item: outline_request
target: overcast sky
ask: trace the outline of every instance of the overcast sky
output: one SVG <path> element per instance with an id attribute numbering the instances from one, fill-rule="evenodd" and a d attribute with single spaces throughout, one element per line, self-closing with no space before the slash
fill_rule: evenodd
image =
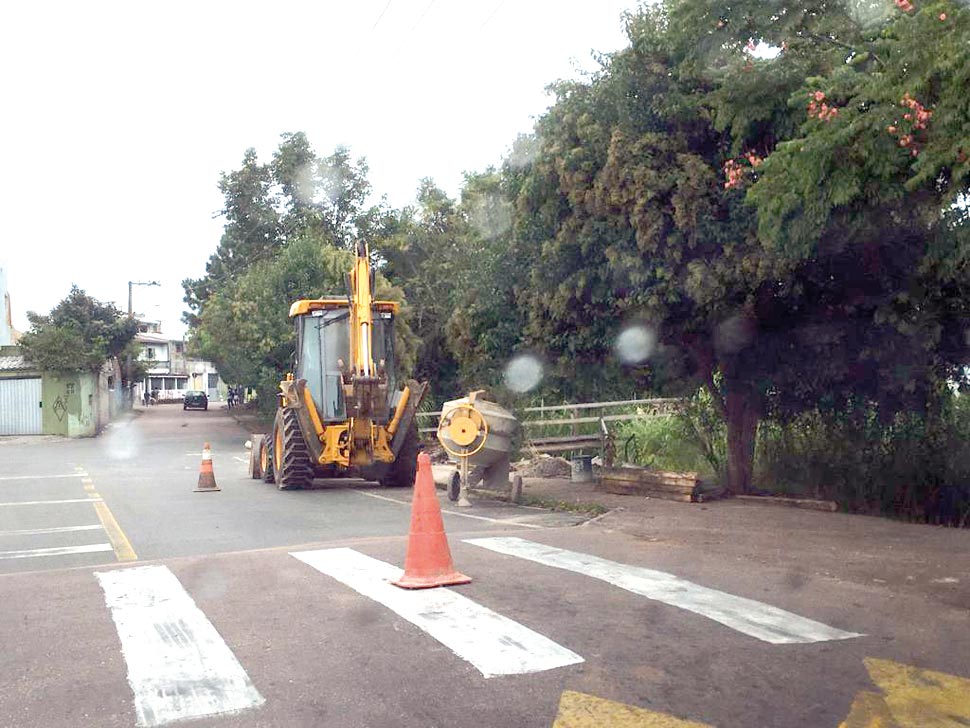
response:
<path id="1" fill-rule="evenodd" d="M 0 73 L 3 227 L 0 262 L 7 272 L 16 328 L 25 330 L 27 309 L 47 313 L 75 283 L 95 297 L 127 308 L 128 281 L 158 280 L 160 288 L 134 287 L 134 311 L 163 322 L 165 333 L 181 336 L 182 278 L 200 276 L 221 234 L 219 173 L 238 167 L 247 146 L 267 160 L 285 131 L 305 131 L 317 152 L 325 156 L 341 143 L 368 160 L 372 187 L 396 208 L 412 202 L 420 178 L 429 176 L 455 196 L 464 171 L 478 171 L 501 160 L 518 133 L 525 132 L 550 104 L 545 85 L 595 67 L 591 51 L 610 52 L 625 45 L 621 16 L 636 0 L 362 0 L 339 2 L 207 2 L 11 2 L 0 5 Z"/>

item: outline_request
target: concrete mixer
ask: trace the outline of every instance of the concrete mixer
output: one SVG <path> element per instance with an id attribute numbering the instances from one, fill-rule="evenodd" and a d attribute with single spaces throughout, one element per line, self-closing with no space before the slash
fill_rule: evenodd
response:
<path id="1" fill-rule="evenodd" d="M 486 489 L 503 490 L 509 487 L 510 456 L 513 440 L 519 429 L 519 422 L 512 413 L 497 404 L 486 399 L 484 389 L 469 393 L 466 397 L 444 403 L 437 431 L 437 438 L 457 467 L 449 488 L 449 498 L 458 501 L 458 506 L 468 506 L 467 490 L 481 482 Z"/>

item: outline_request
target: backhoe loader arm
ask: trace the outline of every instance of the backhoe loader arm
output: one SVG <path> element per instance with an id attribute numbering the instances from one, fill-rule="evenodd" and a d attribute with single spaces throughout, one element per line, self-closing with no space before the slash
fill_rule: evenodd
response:
<path id="1" fill-rule="evenodd" d="M 356 439 L 370 438 L 370 420 L 386 421 L 386 409 L 388 381 L 383 362 L 375 362 L 373 358 L 373 312 L 374 300 L 372 292 L 373 279 L 370 266 L 369 252 L 365 243 L 357 242 L 355 265 L 349 276 L 350 340 L 350 362 L 343 367 L 343 387 L 349 415 L 355 422 L 354 429 Z"/>
<path id="2" fill-rule="evenodd" d="M 351 360 L 350 364 L 353 374 L 365 377 L 376 376 L 375 363 L 373 359 L 372 337 L 373 327 L 373 305 L 374 301 L 371 288 L 372 283 L 369 258 L 369 252 L 365 243 L 358 241 L 355 264 L 350 276 L 350 292 Z"/>

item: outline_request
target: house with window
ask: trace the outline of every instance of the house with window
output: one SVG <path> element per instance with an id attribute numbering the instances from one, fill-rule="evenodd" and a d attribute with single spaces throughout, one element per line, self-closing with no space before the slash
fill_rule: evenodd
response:
<path id="1" fill-rule="evenodd" d="M 158 401 L 163 402 L 181 401 L 186 391 L 195 390 L 206 392 L 210 400 L 224 400 L 227 390 L 212 362 L 187 357 L 185 340 L 171 338 L 162 333 L 159 322 L 141 321 L 135 340 L 142 346 L 137 359 L 146 366 L 147 373 L 143 382 L 136 387 L 135 398 L 142 398 L 145 391 L 155 392 Z"/>

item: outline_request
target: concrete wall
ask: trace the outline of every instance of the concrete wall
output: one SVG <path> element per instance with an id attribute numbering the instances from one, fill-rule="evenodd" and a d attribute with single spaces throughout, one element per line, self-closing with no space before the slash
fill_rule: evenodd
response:
<path id="1" fill-rule="evenodd" d="M 111 359 L 97 373 L 71 372 L 61 373 L 43 372 L 27 367 L 23 369 L 0 371 L 0 378 L 41 377 L 42 420 L 43 433 L 73 437 L 86 437 L 96 435 L 115 417 L 126 410 L 123 391 L 120 362 Z M 0 347 L 0 356 L 22 356 L 22 350 L 18 347 Z"/>
<path id="2" fill-rule="evenodd" d="M 99 430 L 100 417 L 99 376 L 92 373 L 80 372 L 78 373 L 44 373 L 42 385 L 43 409 L 43 425 L 44 433 L 72 437 L 88 437 L 96 435 Z M 104 415 L 105 425 L 108 417 Z"/>
<path id="3" fill-rule="evenodd" d="M 102 430 L 105 426 L 125 409 L 125 391 L 121 384 L 121 364 L 116 358 L 105 363 L 98 378 L 98 393 L 99 397 L 98 412 L 98 431 Z"/>

